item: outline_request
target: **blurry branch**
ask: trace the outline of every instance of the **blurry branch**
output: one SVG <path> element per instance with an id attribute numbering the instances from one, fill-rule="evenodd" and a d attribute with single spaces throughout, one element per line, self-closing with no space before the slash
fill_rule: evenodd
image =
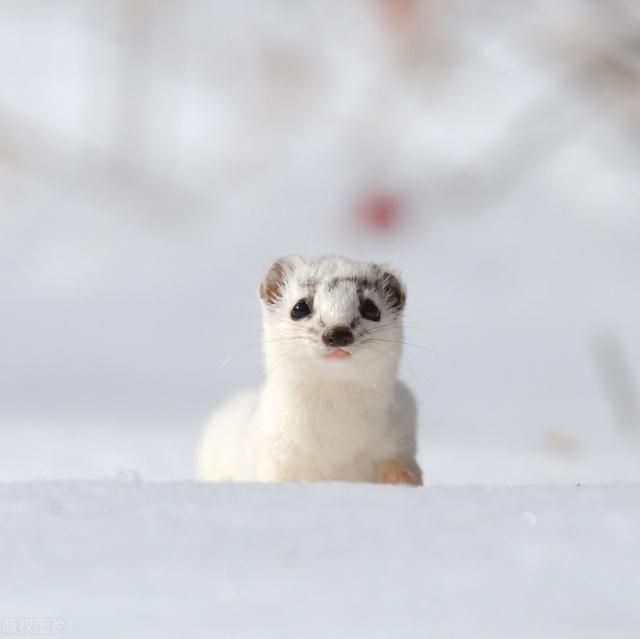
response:
<path id="1" fill-rule="evenodd" d="M 605 4 L 598 0 L 591 0 L 590 5 L 593 11 L 597 13 L 598 26 L 603 27 L 609 41 L 614 44 L 625 49 L 630 55 L 634 50 L 637 55 L 640 42 L 640 11 L 636 0 L 629 2 L 625 0 L 608 0 Z"/>
<path id="2" fill-rule="evenodd" d="M 467 166 L 442 177 L 440 181 L 426 188 L 421 195 L 431 210 L 446 210 L 448 216 L 473 217 L 479 209 L 484 211 L 487 205 L 497 205 L 520 187 L 541 166 L 559 152 L 567 141 L 588 126 L 588 116 L 571 109 L 557 96 L 563 94 L 557 89 L 569 82 L 568 77 L 557 80 L 538 100 L 531 103 L 508 124 L 504 126 L 499 138 L 493 141 L 480 156 L 476 156 L 467 162 Z"/>
<path id="3" fill-rule="evenodd" d="M 478 203 L 488 204 L 506 198 L 514 191 L 542 165 L 561 149 L 565 142 L 576 132 L 584 129 L 585 121 L 574 113 L 563 113 L 562 104 L 542 97 L 539 102 L 531 105 L 510 124 L 505 127 L 500 139 L 493 142 L 483 155 L 470 161 L 468 166 L 447 179 L 436 193 L 443 201 L 455 203 L 454 209 L 467 213 L 477 208 Z"/>
<path id="4" fill-rule="evenodd" d="M 543 94 L 527 106 L 482 153 L 471 159 L 464 168 L 446 174 L 419 188 L 416 199 L 427 202 L 430 208 L 466 215 L 482 206 L 491 205 L 507 197 L 560 150 L 564 144 L 604 114 L 622 126 L 637 150 L 640 139 L 640 15 L 634 3 L 624 0 L 590 0 L 598 13 L 598 31 L 583 41 L 568 32 L 557 51 L 550 42 L 538 43 L 537 51 L 548 49 L 550 66 L 560 69 Z M 173 25 L 170 11 L 185 11 L 181 5 L 159 0 L 117 0 L 117 29 L 121 37 L 115 96 L 108 113 L 112 121 L 113 152 L 108 152 L 86 147 L 78 148 L 75 143 L 38 127 L 24 118 L 0 110 L 0 164 L 33 177 L 73 197 L 95 204 L 106 203 L 141 222 L 177 222 L 204 213 L 204 204 L 179 186 L 148 168 L 152 164 L 149 122 L 154 110 L 151 91 L 154 72 L 166 74 L 168 70 L 158 63 L 158 55 L 167 49 L 166 43 L 158 47 L 158 35 L 167 21 Z M 421 0 L 379 0 L 389 27 L 406 34 L 415 32 L 425 39 L 423 26 L 431 19 L 434 2 Z M 576 109 L 566 100 L 567 89 L 578 91 L 600 110 Z"/>
<path id="5" fill-rule="evenodd" d="M 610 10 L 615 4 L 626 7 L 625 2 L 616 2 L 601 9 L 608 13 L 609 32 L 604 32 L 606 44 L 587 43 L 561 58 L 564 68 L 541 97 L 528 105 L 490 146 L 482 156 L 472 159 L 465 168 L 444 179 L 425 196 L 435 210 L 445 201 L 453 210 L 466 215 L 480 203 L 488 204 L 505 198 L 525 181 L 539 167 L 561 149 L 567 141 L 604 117 L 609 118 L 626 133 L 625 138 L 640 158 L 640 16 L 621 13 L 614 20 Z M 581 101 L 592 109 L 568 109 L 564 96 L 569 88 L 581 94 Z M 625 25 L 626 37 L 621 37 L 620 25 Z M 558 57 L 553 55 L 553 64 L 558 65 Z"/>
<path id="6" fill-rule="evenodd" d="M 153 33 L 157 18 L 157 7 L 148 0 L 121 0 L 118 4 L 120 21 L 118 25 L 121 36 L 119 44 L 119 64 L 117 76 L 117 88 L 113 110 L 114 141 L 119 153 L 126 157 L 137 158 L 143 161 L 148 157 L 149 150 L 148 129 L 149 116 L 152 111 L 150 103 L 150 83 L 153 64 Z"/>
<path id="7" fill-rule="evenodd" d="M 620 340 L 614 334 L 606 333 L 595 336 L 592 342 L 592 349 L 594 361 L 604 390 L 620 430 L 624 434 L 640 435 L 640 407 L 638 389 L 632 374 L 632 369 Z"/>
<path id="8" fill-rule="evenodd" d="M 0 106 L 0 168 L 25 175 L 61 192 L 61 196 L 82 201 L 88 204 L 87 211 L 107 205 L 110 209 L 153 229 L 159 224 L 174 226 L 204 215 L 207 204 L 190 193 L 161 176 L 156 175 L 118 156 L 101 152 L 88 146 L 79 147 L 76 142 L 62 136 L 52 134 L 21 115 L 12 114 Z"/>
<path id="9" fill-rule="evenodd" d="M 631 133 L 631 140 L 637 153 L 640 149 L 640 12 L 637 7 L 623 0 L 612 0 L 605 4 L 598 2 L 590 3 L 598 17 L 598 33 L 597 43 L 586 42 L 582 46 L 582 54 L 589 62 L 587 69 L 588 73 L 583 74 L 583 86 L 587 93 L 596 103 L 600 103 L 603 96 L 622 126 Z"/>

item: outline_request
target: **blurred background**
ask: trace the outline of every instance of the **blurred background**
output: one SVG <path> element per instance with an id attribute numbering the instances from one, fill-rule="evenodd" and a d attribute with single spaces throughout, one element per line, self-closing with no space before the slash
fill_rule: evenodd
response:
<path id="1" fill-rule="evenodd" d="M 256 287 L 271 261 L 280 255 L 338 253 L 358 259 L 389 262 L 404 274 L 409 290 L 404 375 L 421 404 L 420 458 L 430 484 L 590 483 L 640 480 L 640 8 L 633 0 L 513 3 L 506 0 L 370 0 L 206 2 L 202 0 L 3 0 L 0 9 L 0 480 L 44 478 L 192 478 L 194 452 L 201 426 L 216 403 L 234 390 L 260 382 L 260 321 Z"/>

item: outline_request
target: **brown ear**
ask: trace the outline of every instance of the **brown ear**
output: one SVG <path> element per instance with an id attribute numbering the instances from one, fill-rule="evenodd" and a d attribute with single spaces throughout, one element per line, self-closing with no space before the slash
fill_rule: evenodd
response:
<path id="1" fill-rule="evenodd" d="M 390 309 L 400 312 L 404 309 L 406 302 L 406 291 L 404 286 L 398 277 L 394 273 L 385 270 L 381 278 L 383 291 Z"/>
<path id="2" fill-rule="evenodd" d="M 273 263 L 259 287 L 259 295 L 261 300 L 265 303 L 271 305 L 275 304 L 282 296 L 288 279 L 295 267 L 303 259 L 296 256 L 292 256 L 280 259 Z"/>

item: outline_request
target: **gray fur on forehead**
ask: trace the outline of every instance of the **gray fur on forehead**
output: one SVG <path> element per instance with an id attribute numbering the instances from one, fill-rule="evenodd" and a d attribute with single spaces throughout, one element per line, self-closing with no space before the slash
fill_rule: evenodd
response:
<path id="1" fill-rule="evenodd" d="M 342 282 L 355 282 L 359 292 L 370 290 L 378 292 L 385 302 L 388 308 L 398 313 L 404 309 L 406 298 L 405 288 L 398 276 L 384 265 L 356 262 L 343 257 L 331 256 L 307 259 L 299 256 L 288 256 L 273 263 L 259 287 L 259 295 L 266 308 L 275 308 L 282 299 L 289 284 L 293 282 L 312 293 L 320 287 L 337 287 Z"/>
<path id="2" fill-rule="evenodd" d="M 339 256 L 325 256 L 314 258 L 305 259 L 292 263 L 293 268 L 296 279 L 302 283 L 310 280 L 319 285 L 325 282 L 341 279 L 356 281 L 369 281 L 375 284 L 383 278 L 385 271 L 379 264 L 358 262 Z"/>
<path id="3" fill-rule="evenodd" d="M 293 276 L 300 286 L 311 289 L 325 288 L 330 291 L 336 288 L 343 282 L 353 282 L 360 293 L 367 290 L 378 292 L 390 308 L 399 311 L 403 309 L 406 301 L 406 292 L 400 278 L 383 265 L 372 263 L 356 262 L 343 257 L 335 256 L 307 259 L 297 258 L 291 263 Z"/>
<path id="4" fill-rule="evenodd" d="M 328 255 L 323 257 L 307 258 L 293 258 L 290 263 L 296 278 L 300 281 L 311 279 L 318 283 L 328 280 L 343 278 L 348 279 L 353 278 L 368 279 L 374 281 L 383 277 L 386 267 L 369 262 L 356 262 L 345 257 L 334 255 Z"/>

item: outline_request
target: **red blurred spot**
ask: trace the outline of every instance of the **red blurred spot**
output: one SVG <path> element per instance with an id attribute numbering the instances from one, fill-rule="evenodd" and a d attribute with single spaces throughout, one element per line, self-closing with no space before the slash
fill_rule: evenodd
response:
<path id="1" fill-rule="evenodd" d="M 387 21 L 395 28 L 404 28 L 414 20 L 416 16 L 416 8 L 414 0 L 382 0 L 384 14 Z"/>
<path id="2" fill-rule="evenodd" d="M 423 41 L 426 36 L 426 30 L 433 21 L 434 3 L 430 0 L 379 0 L 382 5 L 382 17 L 388 29 L 410 44 L 418 44 Z"/>
<path id="3" fill-rule="evenodd" d="M 379 232 L 387 232 L 393 229 L 400 223 L 402 215 L 401 203 L 398 197 L 391 193 L 385 192 L 378 192 L 367 195 L 362 202 L 359 208 L 359 218 L 369 229 Z"/>

